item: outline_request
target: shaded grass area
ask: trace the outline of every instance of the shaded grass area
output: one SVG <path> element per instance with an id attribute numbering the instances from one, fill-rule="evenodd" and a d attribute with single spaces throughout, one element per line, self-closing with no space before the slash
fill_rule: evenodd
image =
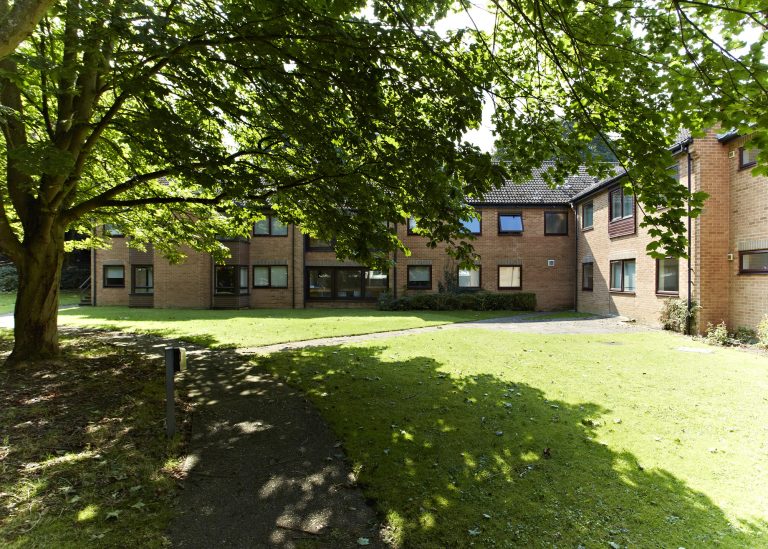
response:
<path id="1" fill-rule="evenodd" d="M 258 363 L 305 390 L 340 437 L 367 496 L 386 519 L 392 539 L 403 547 L 511 547 L 528 546 L 555 547 L 764 547 L 768 545 L 768 487 L 766 425 L 768 414 L 768 359 L 728 349 L 714 349 L 711 355 L 681 352 L 680 346 L 706 348 L 690 340 L 664 333 L 581 336 L 545 336 L 472 330 L 456 330 L 416 335 L 358 345 L 280 353 L 258 359 Z"/>
<path id="2" fill-rule="evenodd" d="M 282 309 L 221 310 L 137 309 L 125 307 L 95 307 L 64 311 L 59 314 L 60 322 L 67 325 L 105 328 L 131 332 L 149 333 L 183 339 L 191 342 L 216 348 L 249 347 L 321 338 L 372 333 L 432 326 L 526 313 L 506 311 L 401 311 L 395 312 L 366 309 L 341 310 L 337 309 L 306 309 L 302 310 Z"/>
<path id="3" fill-rule="evenodd" d="M 167 442 L 164 435 L 164 370 L 159 360 L 152 360 L 116 345 L 114 340 L 92 334 L 63 340 L 64 355 L 61 359 L 20 371 L 3 370 L 0 377 L 0 545 L 7 547 L 159 547 L 167 544 L 162 532 L 170 518 L 170 505 L 176 489 L 174 477 L 180 451 L 178 442 Z M 8 351 L 11 344 L 7 332 L 3 332 L 2 351 Z"/>
<path id="4" fill-rule="evenodd" d="M 16 292 L 0 292 L 0 314 L 12 313 L 14 310 L 16 299 Z M 60 290 L 60 306 L 69 305 L 77 305 L 80 300 L 80 292 L 76 290 Z"/>

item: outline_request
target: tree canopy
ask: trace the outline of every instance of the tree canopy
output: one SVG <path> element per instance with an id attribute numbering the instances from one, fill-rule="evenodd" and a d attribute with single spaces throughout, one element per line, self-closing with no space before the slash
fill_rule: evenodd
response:
<path id="1" fill-rule="evenodd" d="M 0 190 L 0 250 L 15 261 L 22 277 L 17 310 L 17 349 L 22 332 L 51 343 L 36 347 L 55 349 L 55 306 L 64 230 L 73 229 L 89 234 L 102 222 L 117 224 L 138 245 L 149 242 L 173 258 L 182 242 L 218 254 L 223 250 L 216 236 L 244 234 L 265 207 L 322 238 L 335 240 L 337 254 L 375 263 L 394 247 L 403 246 L 386 224 L 413 214 L 431 241 L 450 240 L 459 259 L 472 256 L 459 219 L 471 215 L 467 203 L 507 176 L 521 180 L 546 158 L 556 158 L 553 182 L 585 160 L 596 174 L 608 172 L 591 143 L 606 142 L 630 174 L 631 186 L 646 210 L 660 251 L 684 253 L 683 217 L 689 196 L 668 174 L 670 140 L 681 126 L 697 130 L 714 123 L 751 133 L 767 155 L 765 36 L 760 31 L 747 47 L 739 41 L 743 29 L 765 30 L 765 6 L 758 0 L 716 3 L 677 0 L 648 2 L 616 1 L 494 0 L 489 6 L 497 21 L 491 32 L 466 27 L 441 35 L 434 30 L 434 21 L 469 4 L 447 0 L 392 1 L 388 0 L 141 0 L 59 0 L 48 10 L 27 40 L 0 63 L 0 123 L 5 149 Z M 494 122 L 505 157 L 504 170 L 461 136 L 480 123 L 484 96 L 496 102 Z M 690 199 L 695 215 L 703 196 Z"/>

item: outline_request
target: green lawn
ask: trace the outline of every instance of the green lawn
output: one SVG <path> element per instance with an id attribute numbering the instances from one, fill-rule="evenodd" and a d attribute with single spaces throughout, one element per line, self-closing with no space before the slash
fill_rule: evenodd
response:
<path id="1" fill-rule="evenodd" d="M 767 547 L 768 541 L 768 361 L 765 356 L 703 345 L 668 333 L 579 336 L 547 336 L 473 330 L 428 333 L 355 345 L 280 353 L 256 359 L 258 367 L 270 369 L 306 391 L 342 441 L 364 491 L 388 522 L 390 536 L 405 547 L 520 547 Z M 712 354 L 681 352 L 678 347 L 706 349 Z"/>
<path id="2" fill-rule="evenodd" d="M 14 310 L 16 298 L 16 292 L 0 292 L 0 314 L 8 313 L 12 313 Z M 62 290 L 60 293 L 60 306 L 67 305 L 75 305 L 79 303 L 80 299 L 80 292 L 76 290 Z"/>
<path id="3" fill-rule="evenodd" d="M 75 326 L 100 327 L 132 332 L 151 333 L 183 339 L 200 344 L 216 347 L 250 347 L 318 338 L 372 333 L 440 325 L 464 321 L 515 315 L 525 313 L 506 311 L 421 311 L 391 312 L 368 309 L 315 309 L 295 310 L 287 309 L 223 310 L 135 309 L 124 307 L 95 307 L 62 311 L 59 315 L 60 323 Z"/>

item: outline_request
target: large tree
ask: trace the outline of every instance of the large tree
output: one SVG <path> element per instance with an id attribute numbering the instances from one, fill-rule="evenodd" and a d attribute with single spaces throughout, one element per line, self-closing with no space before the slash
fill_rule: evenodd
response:
<path id="1" fill-rule="evenodd" d="M 730 32 L 739 24 L 764 25 L 764 15 L 745 0 L 736 8 L 697 2 L 628 2 L 496 1 L 497 26 L 491 34 L 468 28 L 440 36 L 431 25 L 459 3 L 443 0 L 396 2 L 385 0 L 182 0 L 138 1 L 61 0 L 55 3 L 28 40 L 0 64 L 0 121 L 6 152 L 1 161 L 5 179 L 0 187 L 0 250 L 14 260 L 20 272 L 13 363 L 57 354 L 56 309 L 65 230 L 74 229 L 90 234 L 101 222 L 117 223 L 136 245 L 149 242 L 173 258 L 181 243 L 219 254 L 218 234 L 243 234 L 264 207 L 322 237 L 335 239 L 337 253 L 375 263 L 400 242 L 384 223 L 414 214 L 431 241 L 450 240 L 460 258 L 471 254 L 458 220 L 469 213 L 464 202 L 502 179 L 489 155 L 462 141 L 463 132 L 479 123 L 484 93 L 497 101 L 496 121 L 510 177 L 522 178 L 544 158 L 557 158 L 552 180 L 590 158 L 589 145 L 595 138 L 611 136 L 618 158 L 633 170 L 632 186 L 646 205 L 667 207 L 657 218 L 656 237 L 667 253 L 682 252 L 680 217 L 688 196 L 667 174 L 666 132 L 682 124 L 694 128 L 716 120 L 746 128 L 755 121 L 756 105 L 765 105 L 765 68 L 759 55 L 764 38 L 746 54 L 733 56 L 734 43 L 720 52 L 706 40 L 715 24 Z M 595 161 L 596 174 L 606 168 Z"/>

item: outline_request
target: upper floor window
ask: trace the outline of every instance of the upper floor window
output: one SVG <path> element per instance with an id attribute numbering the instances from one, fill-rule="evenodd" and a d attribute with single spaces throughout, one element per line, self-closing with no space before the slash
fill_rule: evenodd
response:
<path id="1" fill-rule="evenodd" d="M 747 148 L 743 147 L 739 149 L 739 168 L 747 168 L 756 165 L 757 161 L 757 157 L 760 151 L 759 149 L 755 148 Z"/>
<path id="2" fill-rule="evenodd" d="M 416 218 L 412 217 L 408 217 L 407 228 L 407 234 L 411 235 L 415 234 L 414 230 L 418 227 L 417 226 Z"/>
<path id="3" fill-rule="evenodd" d="M 122 265 L 104 265 L 103 282 L 103 287 L 125 287 L 125 267 Z"/>
<path id="4" fill-rule="evenodd" d="M 307 235 L 305 240 L 306 246 L 307 251 L 330 251 L 334 249 L 331 242 Z"/>
<path id="5" fill-rule="evenodd" d="M 474 217 L 467 220 L 462 220 L 463 226 L 471 233 L 477 235 L 481 235 L 481 219 L 478 217 Z"/>
<path id="6" fill-rule="evenodd" d="M 104 224 L 104 235 L 111 237 L 120 237 L 125 236 L 121 229 L 116 226 L 112 224 Z"/>
<path id="7" fill-rule="evenodd" d="M 740 273 L 768 274 L 768 250 L 753 250 L 749 251 L 744 251 L 740 253 Z"/>
<path id="8" fill-rule="evenodd" d="M 582 216 L 581 221 L 582 229 L 588 229 L 593 227 L 593 219 L 594 209 L 593 202 L 587 202 L 582 205 Z"/>
<path id="9" fill-rule="evenodd" d="M 666 258 L 657 260 L 657 273 L 656 292 L 660 294 L 678 294 L 679 290 L 679 260 L 676 258 Z"/>
<path id="10" fill-rule="evenodd" d="M 568 235 L 568 212 L 544 212 L 545 220 L 545 228 L 544 235 Z"/>
<path id="11" fill-rule="evenodd" d="M 247 294 L 249 290 L 248 285 L 248 266 L 218 265 L 215 268 L 215 283 L 214 281 L 215 294 L 220 295 L 224 295 Z"/>
<path id="12" fill-rule="evenodd" d="M 286 236 L 288 233 L 288 225 L 271 215 L 267 215 L 265 218 L 255 222 L 253 230 L 253 236 Z"/>
<path id="13" fill-rule="evenodd" d="M 498 220 L 499 224 L 498 230 L 499 234 L 521 234 L 523 231 L 523 220 L 522 213 L 505 213 L 503 214 L 499 214 Z"/>
<path id="14" fill-rule="evenodd" d="M 627 218 L 632 218 L 634 215 L 634 196 L 631 194 L 625 193 L 624 189 L 620 187 L 610 193 L 610 217 L 611 221 L 614 221 Z"/>
<path id="15" fill-rule="evenodd" d="M 132 278 L 133 294 L 153 294 L 154 290 L 153 269 L 153 265 L 134 265 L 133 268 Z"/>

